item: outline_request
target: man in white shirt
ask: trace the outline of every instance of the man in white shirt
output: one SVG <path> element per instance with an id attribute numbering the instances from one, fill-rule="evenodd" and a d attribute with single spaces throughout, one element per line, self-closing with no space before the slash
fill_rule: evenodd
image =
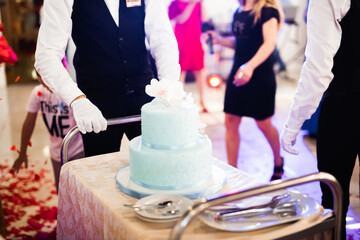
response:
<path id="1" fill-rule="evenodd" d="M 95 0 L 90 2 L 86 0 L 44 0 L 43 19 L 39 32 L 35 60 L 35 67 L 46 85 L 72 108 L 77 125 L 83 135 L 85 155 L 90 156 L 119 150 L 122 136 L 125 133 L 129 139 L 140 135 L 140 123 L 111 126 L 106 132 L 107 126 L 106 119 L 138 114 L 142 105 L 152 99 L 145 94 L 144 88 L 154 76 L 145 44 L 146 38 L 151 54 L 155 59 L 159 79 L 179 80 L 180 72 L 177 43 L 163 1 L 157 0 Z M 70 36 L 76 45 L 76 50 L 73 61 L 76 71 L 77 85 L 60 62 Z"/>
<path id="2" fill-rule="evenodd" d="M 356 158 L 360 152 L 360 126 L 359 121 L 360 113 L 360 39 L 357 32 L 360 26 L 360 0 L 312 0 L 309 5 L 307 26 L 308 40 L 305 52 L 306 60 L 303 65 L 300 78 L 288 118 L 284 129 L 281 135 L 281 145 L 288 153 L 299 154 L 292 147 L 295 143 L 297 135 L 304 121 L 314 113 L 322 97 L 323 101 L 320 110 L 317 145 L 318 170 L 324 172 L 328 172 L 336 177 L 343 189 L 343 217 L 342 236 L 345 240 L 345 218 L 349 203 L 349 185 Z M 332 193 L 329 188 L 322 184 L 322 206 L 332 209 L 333 205 Z"/>

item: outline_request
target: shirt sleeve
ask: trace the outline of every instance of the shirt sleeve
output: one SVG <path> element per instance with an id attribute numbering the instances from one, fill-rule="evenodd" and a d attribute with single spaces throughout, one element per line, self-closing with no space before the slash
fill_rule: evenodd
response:
<path id="1" fill-rule="evenodd" d="M 339 5 L 337 5 L 335 0 L 311 0 L 309 6 L 307 28 L 307 43 L 305 53 L 306 58 L 301 71 L 300 77 L 288 117 L 286 127 L 295 131 L 299 131 L 304 121 L 310 118 L 317 108 L 324 92 L 325 92 L 333 78 L 332 69 L 334 56 L 339 48 L 341 39 L 341 28 L 338 18 L 335 13 L 339 11 Z"/>
<path id="2" fill-rule="evenodd" d="M 70 106 L 70 103 L 77 97 L 83 94 L 64 67 L 61 61 L 63 59 L 68 41 L 71 35 L 72 25 L 71 17 L 73 2 L 73 0 L 44 0 L 42 22 L 39 30 L 36 50 L 35 55 L 35 68 L 42 78 L 44 82 L 54 93 L 62 98 L 64 102 Z"/>
<path id="3" fill-rule="evenodd" d="M 268 7 L 266 7 L 262 9 L 261 18 L 261 20 L 262 24 L 266 22 L 272 18 L 276 18 L 278 22 L 280 21 L 279 12 L 274 8 Z"/>
<path id="4" fill-rule="evenodd" d="M 26 109 L 27 112 L 33 113 L 37 113 L 40 109 L 40 100 L 38 95 L 38 91 L 40 91 L 40 87 L 38 86 L 32 90 L 32 91 L 29 97 Z"/>
<path id="5" fill-rule="evenodd" d="M 146 36 L 152 56 L 154 57 L 158 72 L 159 80 L 166 78 L 167 79 L 178 81 L 180 77 L 179 52 L 177 42 L 165 7 L 163 1 L 155 0 L 146 0 L 145 3 L 146 10 L 145 21 L 145 30 Z"/>

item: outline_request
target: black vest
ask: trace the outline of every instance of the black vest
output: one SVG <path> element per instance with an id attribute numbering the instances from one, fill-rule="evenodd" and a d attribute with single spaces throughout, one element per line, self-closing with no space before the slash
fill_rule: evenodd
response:
<path id="1" fill-rule="evenodd" d="M 350 9 L 346 15 L 340 23 L 342 31 L 342 35 L 340 47 L 338 51 L 334 57 L 334 63 L 332 71 L 334 75 L 334 77 L 326 92 L 326 93 L 331 94 L 341 94 L 360 95 L 360 38 L 359 34 L 360 24 L 360 0 L 351 0 L 351 5 Z"/>
<path id="2" fill-rule="evenodd" d="M 138 92 L 143 93 L 146 85 L 148 84 L 153 76 L 149 59 L 149 55 L 145 45 L 145 32 L 144 27 L 145 11 L 144 0 L 141 1 L 141 7 L 126 8 L 126 0 L 120 0 L 119 17 L 119 28 L 115 23 L 106 5 L 104 0 L 74 0 L 72 16 L 72 37 L 76 46 L 76 51 L 74 57 L 74 64 L 78 86 L 87 96 L 96 105 L 103 111 L 103 105 L 110 104 L 114 104 L 115 101 L 120 102 L 124 102 L 124 95 Z"/>

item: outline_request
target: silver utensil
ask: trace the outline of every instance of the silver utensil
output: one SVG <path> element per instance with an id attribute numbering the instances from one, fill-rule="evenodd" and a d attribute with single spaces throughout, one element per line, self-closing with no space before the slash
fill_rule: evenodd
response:
<path id="1" fill-rule="evenodd" d="M 139 209 L 151 207 L 158 208 L 164 208 L 172 205 L 173 201 L 171 200 L 166 200 L 168 201 L 159 202 L 161 203 L 151 204 L 143 204 L 137 205 L 123 204 L 123 206 L 135 209 Z"/>
<path id="2" fill-rule="evenodd" d="M 295 200 L 292 201 L 280 203 L 273 208 L 269 207 L 261 208 L 256 208 L 244 210 L 223 214 L 222 215 L 218 214 L 216 217 L 216 220 L 224 221 L 227 220 L 241 218 L 248 218 L 270 213 L 279 217 L 294 216 L 298 213 L 298 211 L 299 201 Z"/>
<path id="3" fill-rule="evenodd" d="M 278 204 L 282 202 L 288 201 L 292 198 L 291 197 L 290 193 L 286 192 L 286 193 L 279 195 L 274 196 L 268 203 L 252 206 L 244 208 L 240 208 L 235 206 L 220 210 L 216 210 L 216 207 L 209 210 L 211 210 L 219 212 L 219 215 L 222 215 L 234 212 L 238 212 L 247 210 L 256 209 L 271 208 L 271 209 L 275 208 Z"/>
<path id="4" fill-rule="evenodd" d="M 299 200 L 291 200 L 293 201 L 285 202 L 281 203 L 273 209 L 273 214 L 274 214 L 281 217 L 292 216 L 294 216 L 298 214 L 299 206 Z"/>
<path id="5" fill-rule="evenodd" d="M 172 209 L 174 210 L 162 211 L 161 213 L 163 216 L 176 215 L 181 211 L 178 209 Z"/>

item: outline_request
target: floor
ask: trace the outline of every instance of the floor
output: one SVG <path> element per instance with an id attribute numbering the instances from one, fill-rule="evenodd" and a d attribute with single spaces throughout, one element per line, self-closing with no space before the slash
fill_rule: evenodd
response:
<path id="1" fill-rule="evenodd" d="M 37 121 L 35 129 L 31 139 L 32 145 L 28 150 L 29 162 L 29 168 L 20 170 L 20 174 L 14 174 L 9 170 L 17 155 L 16 151 L 20 146 L 21 127 L 26 114 L 25 110 L 27 99 L 32 89 L 37 82 L 24 84 L 12 84 L 5 88 L 0 89 L 0 171 L 0 193 L 5 211 L 5 219 L 9 224 L 7 228 L 8 232 L 7 239 L 54 239 L 56 223 L 57 197 L 53 181 L 53 175 L 48 153 L 48 134 L 41 118 Z M 264 181 L 268 181 L 272 173 L 273 166 L 271 150 L 264 138 L 252 119 L 245 118 L 240 126 L 241 142 L 238 164 L 239 168 L 251 174 Z M 220 160 L 226 161 L 226 157 L 224 137 L 225 131 L 223 122 L 224 116 L 222 110 L 225 85 L 218 88 L 206 88 L 206 104 L 210 113 L 200 113 L 201 120 L 207 124 L 206 131 L 213 143 L 213 155 Z M 285 174 L 283 180 L 317 172 L 316 164 L 315 149 L 316 140 L 309 137 L 305 131 L 300 131 L 295 147 L 301 152 L 296 156 L 281 152 L 285 159 Z M 287 116 L 296 85 L 296 79 L 300 70 L 300 63 L 290 66 L 286 73 L 281 73 L 277 75 L 278 88 L 276 98 L 276 109 L 273 119 L 273 123 L 280 133 Z M 359 169 L 357 164 L 353 175 L 351 189 L 351 207 L 348 213 L 347 229 L 348 239 L 360 239 Z M 320 202 L 321 194 L 319 183 L 310 183 L 293 189 L 309 195 Z M 187 83 L 184 89 L 188 92 L 192 92 L 197 99 L 197 91 L 194 83 Z M 121 151 L 127 151 L 127 142 L 125 138 Z"/>

